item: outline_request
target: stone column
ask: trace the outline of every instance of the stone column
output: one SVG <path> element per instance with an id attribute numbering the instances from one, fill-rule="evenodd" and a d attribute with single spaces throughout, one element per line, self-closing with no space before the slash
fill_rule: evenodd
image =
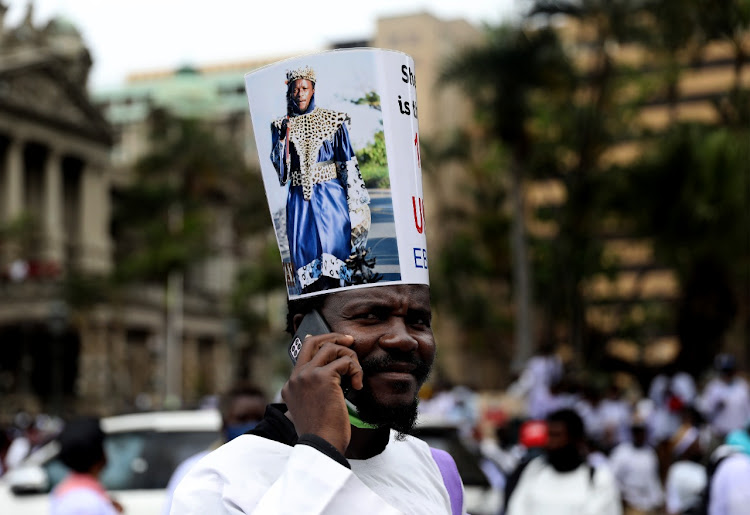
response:
<path id="1" fill-rule="evenodd" d="M 232 371 L 234 365 L 231 361 L 230 349 L 226 340 L 214 335 L 213 340 L 214 373 L 215 383 L 210 387 L 216 392 L 224 392 L 230 387 L 234 379 Z"/>
<path id="2" fill-rule="evenodd" d="M 201 377 L 200 368 L 200 359 L 198 347 L 198 341 L 194 335 L 190 333 L 185 333 L 183 342 L 183 367 L 182 380 L 183 402 L 190 403 L 198 399 L 198 390 L 200 386 Z"/>
<path id="3" fill-rule="evenodd" d="M 112 366 L 112 361 L 110 358 L 107 325 L 97 320 L 94 330 L 94 337 L 95 353 L 94 360 L 97 372 L 94 378 L 95 395 L 99 404 L 99 412 L 105 412 L 108 410 L 107 401 L 110 397 L 113 390 L 112 385 L 111 376 L 115 371 Z"/>
<path id="4" fill-rule="evenodd" d="M 43 222 L 45 242 L 44 249 L 44 258 L 62 267 L 65 254 L 64 244 L 65 240 L 63 215 L 62 162 L 60 156 L 56 149 L 50 148 L 45 162 L 44 175 L 44 187 Z"/>
<path id="5" fill-rule="evenodd" d="M 113 409 L 120 411 L 129 406 L 133 401 L 135 396 L 133 389 L 128 365 L 127 344 L 126 333 L 121 323 L 117 322 L 110 325 L 108 336 L 111 367 L 110 368 L 112 387 L 112 394 L 113 402 L 111 402 Z"/>
<path id="6" fill-rule="evenodd" d="M 6 198 L 2 199 L 4 206 L 3 215 L 6 222 L 11 221 L 22 213 L 24 202 L 24 188 L 25 184 L 24 177 L 23 142 L 17 139 L 11 139 L 6 151 L 5 168 L 5 185 L 4 192 Z"/>
<path id="7" fill-rule="evenodd" d="M 107 273 L 111 268 L 111 250 L 112 244 L 109 234 L 110 205 L 108 181 L 101 167 L 88 164 L 82 168 L 80 187 L 80 204 L 78 225 L 79 245 L 78 264 L 85 271 L 97 273 Z"/>
<path id="8" fill-rule="evenodd" d="M 107 337 L 107 328 L 105 324 L 88 314 L 82 314 L 80 321 L 80 337 L 79 360 L 77 391 L 80 400 L 86 408 L 95 410 L 100 413 L 110 414 L 112 410 L 108 400 L 111 392 L 109 377 L 112 372 L 110 365 Z"/>
<path id="9" fill-rule="evenodd" d="M 96 333 L 90 324 L 88 319 L 84 317 L 79 322 L 79 342 L 80 340 L 78 363 L 78 374 L 76 384 L 76 391 L 81 407 L 91 407 L 95 401 L 98 370 L 98 365 L 96 357 L 97 344 L 96 343 Z"/>

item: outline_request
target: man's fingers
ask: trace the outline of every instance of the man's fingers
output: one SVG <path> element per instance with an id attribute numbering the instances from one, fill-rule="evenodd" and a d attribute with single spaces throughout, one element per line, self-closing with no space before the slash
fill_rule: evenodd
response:
<path id="1" fill-rule="evenodd" d="M 331 343 L 348 348 L 354 343 L 354 338 L 349 335 L 345 335 L 338 333 L 329 333 L 331 334 L 310 336 L 305 338 L 299 355 L 297 361 L 298 364 L 304 364 L 312 360 L 313 358 L 326 343 Z"/>
<path id="2" fill-rule="evenodd" d="M 363 372 L 356 353 L 350 348 L 329 341 L 323 343 L 319 350 L 315 354 L 309 362 L 299 367 L 298 372 L 299 376 L 311 373 L 319 373 L 330 374 L 334 373 L 339 376 L 346 375 L 351 377 L 352 388 L 361 389 L 363 380 Z"/>
<path id="3" fill-rule="evenodd" d="M 351 378 L 351 383 L 352 387 L 358 390 L 362 388 L 363 384 L 363 371 L 358 361 L 348 356 L 342 356 L 322 368 L 327 369 L 332 369 L 339 377 L 348 376 Z"/>

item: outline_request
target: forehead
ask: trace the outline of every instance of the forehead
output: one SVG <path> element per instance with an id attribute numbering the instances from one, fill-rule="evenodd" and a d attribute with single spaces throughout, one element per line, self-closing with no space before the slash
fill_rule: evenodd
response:
<path id="1" fill-rule="evenodd" d="M 304 88 L 311 89 L 313 86 L 311 82 L 309 80 L 305 79 L 297 79 L 292 83 L 293 87 L 298 88 Z"/>
<path id="2" fill-rule="evenodd" d="M 395 307 L 406 306 L 411 309 L 430 311 L 430 300 L 429 287 L 425 285 L 390 285 L 349 290 L 328 294 L 324 304 L 325 308 L 340 310 L 357 306 L 391 306 Z"/>

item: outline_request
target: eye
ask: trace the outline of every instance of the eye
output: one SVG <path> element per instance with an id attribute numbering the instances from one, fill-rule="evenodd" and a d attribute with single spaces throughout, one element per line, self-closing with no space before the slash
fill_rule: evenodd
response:
<path id="1" fill-rule="evenodd" d="M 379 322 L 386 319 L 389 315 L 387 310 L 376 308 L 372 308 L 356 313 L 352 318 L 357 320 L 371 322 Z"/>
<path id="2" fill-rule="evenodd" d="M 429 313 L 421 312 L 410 312 L 407 316 L 407 323 L 412 326 L 420 328 L 429 328 L 431 324 L 431 317 Z"/>

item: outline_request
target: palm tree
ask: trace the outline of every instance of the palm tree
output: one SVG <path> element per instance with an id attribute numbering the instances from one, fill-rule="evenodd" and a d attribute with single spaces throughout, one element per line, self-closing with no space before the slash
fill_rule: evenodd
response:
<path id="1" fill-rule="evenodd" d="M 532 353 L 531 292 L 530 267 L 527 254 L 523 184 L 530 174 L 528 168 L 534 138 L 529 123 L 533 115 L 532 96 L 542 90 L 549 94 L 562 94 L 569 86 L 572 73 L 556 33 L 548 28 L 530 31 L 517 27 L 504 26 L 488 30 L 485 46 L 465 51 L 452 60 L 444 70 L 444 79 L 459 83 L 476 103 L 477 116 L 486 133 L 487 141 L 499 141 L 508 149 L 511 185 L 510 194 L 512 209 L 511 243 L 513 268 L 513 287 L 517 324 L 515 330 L 515 353 L 513 364 L 515 368 L 522 366 Z"/>

